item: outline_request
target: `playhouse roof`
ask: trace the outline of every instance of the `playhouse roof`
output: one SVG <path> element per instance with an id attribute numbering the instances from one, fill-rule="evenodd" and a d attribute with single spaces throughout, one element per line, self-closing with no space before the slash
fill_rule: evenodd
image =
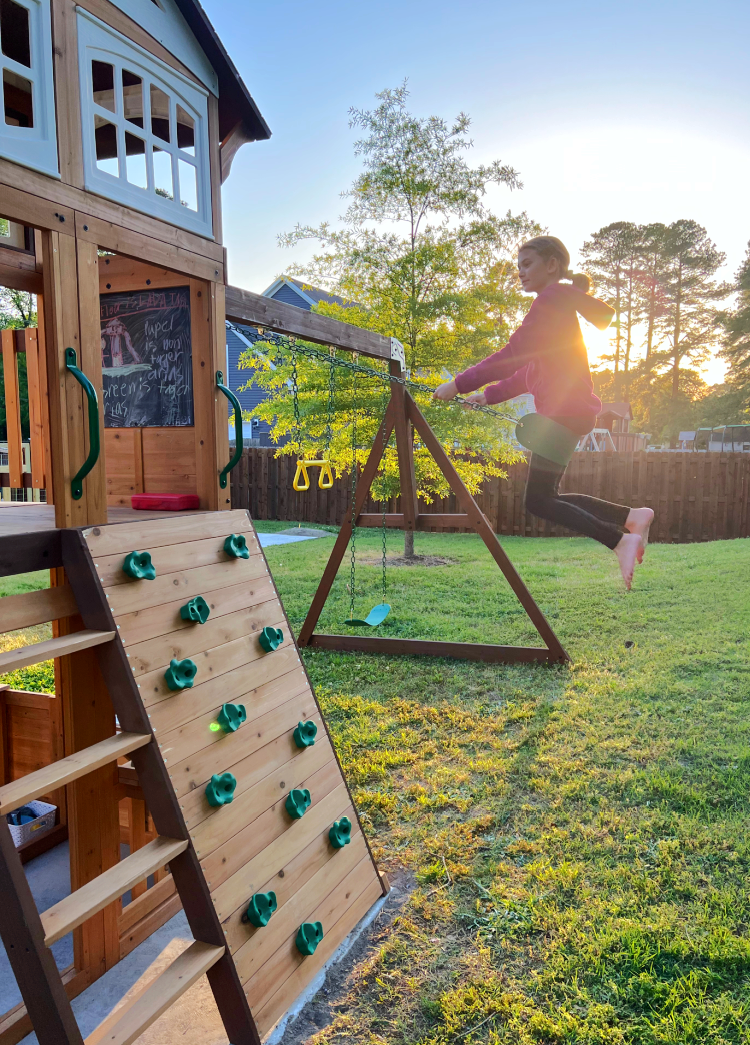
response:
<path id="1" fill-rule="evenodd" d="M 610 415 L 629 420 L 633 418 L 630 402 L 619 401 L 621 402 L 615 402 L 603 403 L 602 408 L 598 416 L 600 417 Z"/>
<path id="2" fill-rule="evenodd" d="M 191 30 L 203 49 L 218 77 L 219 83 L 219 136 L 222 141 L 238 123 L 242 122 L 250 140 L 262 140 L 270 138 L 271 132 L 203 8 L 198 0 L 175 0 L 177 6 Z"/>

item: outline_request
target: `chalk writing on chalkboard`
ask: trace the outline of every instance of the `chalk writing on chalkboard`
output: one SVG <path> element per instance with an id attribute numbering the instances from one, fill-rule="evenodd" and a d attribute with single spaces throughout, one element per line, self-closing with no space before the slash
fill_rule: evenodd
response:
<path id="1" fill-rule="evenodd" d="M 104 294 L 100 297 L 102 367 L 105 428 L 135 427 L 192 426 L 194 422 L 189 287 Z"/>

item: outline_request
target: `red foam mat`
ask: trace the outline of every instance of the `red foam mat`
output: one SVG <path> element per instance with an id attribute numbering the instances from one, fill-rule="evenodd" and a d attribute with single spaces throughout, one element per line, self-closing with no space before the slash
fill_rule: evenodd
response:
<path id="1" fill-rule="evenodd" d="M 200 508 L 200 499 L 198 495 L 194 494 L 152 493 L 144 493 L 131 496 L 132 509 L 140 509 L 170 511 L 178 511 L 196 509 Z"/>

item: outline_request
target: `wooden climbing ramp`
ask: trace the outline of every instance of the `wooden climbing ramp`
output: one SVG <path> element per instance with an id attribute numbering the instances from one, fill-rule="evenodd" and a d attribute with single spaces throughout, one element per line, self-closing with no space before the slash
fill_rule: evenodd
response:
<path id="1" fill-rule="evenodd" d="M 0 822 L 0 887 L 18 897 L 17 905 L 0 905 L 0 930 L 41 1045 L 83 1042 L 48 946 L 157 868 L 168 863 L 196 942 L 162 976 L 85 1040 L 87 1045 L 129 1045 L 197 979 L 206 972 L 232 1045 L 258 1045 L 388 887 L 375 864 L 248 513 L 233 511 L 59 531 L 0 540 L 0 570 L 5 574 L 63 565 L 85 630 L 52 642 L 95 647 L 122 733 L 0 789 L 0 812 L 6 812 L 127 753 L 136 771 L 160 837 L 38 917 L 5 821 Z M 35 660 L 34 647 L 24 648 L 25 663 Z M 37 660 L 61 652 L 44 648 Z"/>

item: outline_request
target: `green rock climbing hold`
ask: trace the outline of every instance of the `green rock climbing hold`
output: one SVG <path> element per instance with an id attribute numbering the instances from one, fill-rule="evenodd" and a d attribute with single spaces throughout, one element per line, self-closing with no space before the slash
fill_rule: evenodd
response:
<path id="1" fill-rule="evenodd" d="M 295 819 L 300 819 L 311 805 L 311 796 L 308 789 L 292 789 L 286 799 L 285 803 L 285 807 L 290 816 Z"/>
<path id="2" fill-rule="evenodd" d="M 300 925 L 295 941 L 296 946 L 299 952 L 306 956 L 310 956 L 314 954 L 317 947 L 324 938 L 324 933 L 322 925 L 320 922 L 311 923 L 307 922 Z"/>
<path id="3" fill-rule="evenodd" d="M 153 580 L 156 576 L 156 572 L 152 562 L 150 553 L 134 551 L 127 555 L 123 563 L 123 570 L 130 578 L 141 580 Z"/>
<path id="4" fill-rule="evenodd" d="M 210 782 L 206 787 L 205 792 L 208 801 L 211 806 L 216 807 L 231 803 L 233 799 L 237 783 L 236 779 L 231 773 L 227 772 L 219 775 L 213 775 Z"/>
<path id="5" fill-rule="evenodd" d="M 340 849 L 351 842 L 351 838 L 352 824 L 348 817 L 344 816 L 333 824 L 329 831 L 329 839 L 333 848 Z"/>
<path id="6" fill-rule="evenodd" d="M 270 891 L 266 893 L 258 893 L 254 894 L 244 915 L 242 920 L 249 923 L 258 928 L 266 926 L 277 907 L 277 900 L 275 892 Z"/>
<path id="7" fill-rule="evenodd" d="M 232 534 L 226 538 L 223 546 L 225 553 L 232 557 L 245 559 L 249 558 L 250 553 L 244 535 Z"/>
<path id="8" fill-rule="evenodd" d="M 271 627 L 264 627 L 259 637 L 260 646 L 267 652 L 271 652 L 276 650 L 282 643 L 284 638 L 282 630 Z"/>
<path id="9" fill-rule="evenodd" d="M 188 688 L 192 688 L 197 671 L 197 666 L 192 660 L 188 659 L 181 660 L 173 659 L 170 662 L 170 666 L 165 673 L 164 677 L 170 690 L 176 691 Z"/>
<path id="10" fill-rule="evenodd" d="M 217 721 L 225 733 L 233 732 L 237 730 L 241 724 L 245 722 L 247 715 L 245 706 L 231 703 L 228 703 L 223 705 L 217 717 Z"/>
<path id="11" fill-rule="evenodd" d="M 298 748 L 303 748 L 310 747 L 314 745 L 317 732 L 317 725 L 312 721 L 304 722 L 300 721 L 294 731 L 293 738 L 295 743 Z"/>
<path id="12" fill-rule="evenodd" d="M 201 596 L 197 596 L 181 607 L 180 612 L 181 618 L 186 621 L 192 621 L 200 624 L 204 624 L 210 615 L 210 608 L 205 599 Z"/>

